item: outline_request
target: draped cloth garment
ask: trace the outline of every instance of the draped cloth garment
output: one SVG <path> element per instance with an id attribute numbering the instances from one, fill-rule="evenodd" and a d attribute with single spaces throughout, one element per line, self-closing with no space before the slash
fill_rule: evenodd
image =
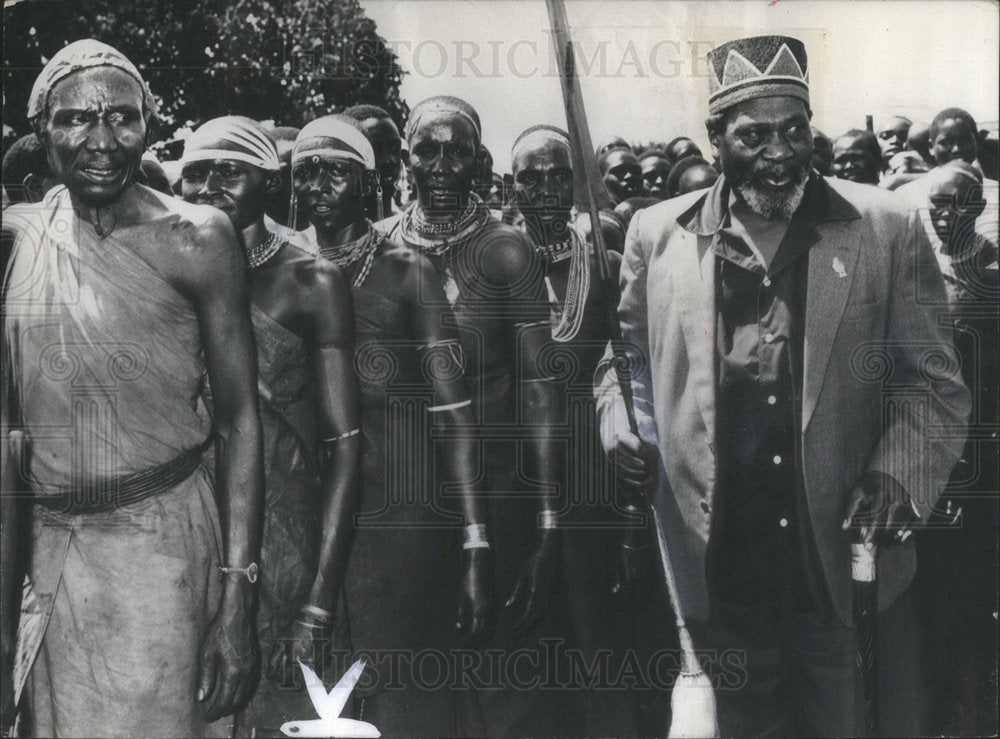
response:
<path id="1" fill-rule="evenodd" d="M 265 490 L 265 525 L 262 545 L 260 605 L 257 620 L 262 655 L 266 659 L 275 643 L 286 635 L 299 610 L 307 601 L 317 570 L 322 529 L 322 503 L 316 444 L 315 384 L 306 347 L 298 336 L 269 317 L 263 310 L 251 303 L 251 316 L 257 349 L 259 406 L 264 442 Z M 291 673 L 272 680 L 263 677 L 253 698 L 239 719 L 239 735 L 281 736 L 280 727 L 284 722 L 312 718 L 315 711 L 305 690 L 292 690 L 292 682 L 300 678 L 298 666 L 293 663 Z M 317 670 L 325 663 L 317 654 Z"/>
<path id="2" fill-rule="evenodd" d="M 207 441 L 211 420 L 199 398 L 205 369 L 195 308 L 128 244 L 111 235 L 99 241 L 92 227 L 75 214 L 66 188 L 56 187 L 40 205 L 4 213 L 17 235 L 7 279 L 5 340 L 23 425 L 31 441 L 29 484 L 37 496 L 67 486 L 77 489 L 166 464 Z M 33 734 L 49 736 L 198 736 L 206 726 L 195 701 L 199 647 L 220 595 L 218 568 L 221 537 L 211 479 L 202 466 L 172 490 L 105 513 L 71 514 L 34 506 L 30 579 L 35 593 L 25 601 L 21 633 L 19 662 L 28 672 L 26 689 Z"/>

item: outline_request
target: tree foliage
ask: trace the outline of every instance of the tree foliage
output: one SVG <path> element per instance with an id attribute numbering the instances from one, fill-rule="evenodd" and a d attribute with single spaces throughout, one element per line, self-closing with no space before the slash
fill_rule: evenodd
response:
<path id="1" fill-rule="evenodd" d="M 61 2 L 50 0 L 22 0 L 4 10 L 4 123 L 20 135 L 29 131 L 25 113 L 31 86 L 42 66 L 59 49 L 76 39 L 95 38 L 118 48 L 140 68 L 160 104 L 161 139 L 179 128 L 227 114 L 239 114 L 299 127 L 312 118 L 358 103 L 372 103 L 386 108 L 401 127 L 408 110 L 398 91 L 402 73 L 391 50 L 377 34 L 374 21 L 366 17 L 357 0 L 76 0 Z"/>

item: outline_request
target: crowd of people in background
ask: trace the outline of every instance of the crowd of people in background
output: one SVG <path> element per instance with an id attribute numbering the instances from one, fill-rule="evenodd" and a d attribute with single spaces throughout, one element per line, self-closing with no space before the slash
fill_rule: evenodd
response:
<path id="1" fill-rule="evenodd" d="M 906 678 L 927 721 L 883 726 L 888 735 L 913 725 L 941 733 L 980 733 L 996 722 L 998 140 L 962 108 L 948 107 L 925 125 L 898 114 L 830 137 L 808 122 L 808 94 L 767 92 L 711 111 L 709 152 L 687 136 L 636 145 L 606 131 L 594 153 L 610 202 L 596 224 L 574 204 L 571 138 L 558 126 L 534 125 L 511 140 L 511 173 L 497 172 L 483 136 L 499 129 L 463 100 L 442 95 L 415 104 L 402 131 L 377 101 L 332 112 L 298 128 L 274 124 L 274 111 L 204 121 L 183 141 L 152 149 L 144 136 L 156 108 L 137 68 L 114 49 L 90 40 L 67 45 L 42 71 L 28 112 L 35 128 L 3 153 L 4 272 L 10 274 L 4 334 L 17 399 L 4 426 L 33 439 L 3 446 L 37 497 L 22 540 L 31 540 L 16 661 L 6 640 L 3 665 L 20 664 L 21 730 L 43 734 L 279 735 L 291 722 L 313 718 L 295 661 L 309 663 L 330 686 L 356 656 L 369 660 L 347 713 L 390 736 L 661 735 L 670 721 L 669 680 L 646 670 L 678 647 L 652 547 L 635 523 L 640 498 L 622 494 L 656 478 L 656 442 L 618 449 L 602 438 L 594 391 L 612 331 L 592 237 L 598 227 L 625 295 L 619 314 L 627 331 L 644 268 L 679 239 L 717 233 L 718 292 L 728 300 L 748 289 L 731 264 L 754 262 L 725 238 L 784 244 L 767 226 L 780 221 L 805 242 L 811 225 L 736 194 L 729 111 L 748 102 L 791 100 L 790 147 L 809 160 L 800 181 L 774 169 L 770 192 L 809 186 L 795 203 L 822 230 L 838 219 L 886 236 L 900 250 L 929 244 L 941 275 L 960 378 L 946 359 L 929 370 L 951 393 L 949 412 L 962 417 L 962 383 L 972 391 L 970 432 L 940 502 L 913 512 L 933 525 L 917 533 L 916 628 L 926 635 L 926 684 Z M 758 351 L 757 321 L 719 298 L 719 366 L 732 384 L 731 416 L 802 407 L 802 348 L 765 402 L 741 373 Z M 739 456 L 740 429 L 721 425 L 733 444 L 726 458 L 792 490 L 803 488 L 797 442 L 788 437 L 778 454 Z M 83 454 L 42 432 L 63 423 L 81 397 L 94 406 L 111 403 L 124 432 L 87 431 Z M 762 539 L 815 565 L 780 602 L 802 598 L 811 614 L 818 545 L 805 534 L 794 547 Z M 773 279 L 792 316 L 775 329 L 810 336 L 791 271 Z M 694 362 L 666 382 L 684 390 L 678 418 L 698 420 Z M 129 375 L 108 358 L 110 342 L 129 342 L 153 371 Z M 848 305 L 852 330 L 866 328 L 867 315 L 902 297 L 869 294 Z M 433 677 L 432 654 L 457 654 L 461 691 Z M 756 560 L 749 545 L 728 552 L 741 588 Z M 691 472 L 660 437 L 661 477 Z M 831 701 L 816 724 L 781 723 L 776 732 L 830 731 Z M 675 340 L 668 306 L 648 306 L 648 318 Z M 659 414 L 662 396 L 645 400 L 637 377 L 640 422 Z M 47 351 L 57 343 L 77 355 L 68 375 Z M 739 46 L 762 69 L 778 46 Z M 717 685 L 756 674 L 756 662 L 730 674 L 715 664 Z M 844 251 L 826 268 L 834 280 L 854 268 Z M 30 239 L 70 246 L 47 262 Z M 97 502 L 73 499 L 67 481 L 81 481 Z M 709 516 L 708 500 L 667 518 Z M 492 664 L 490 655 L 520 655 L 526 666 Z M 911 233 L 897 214 L 915 211 L 922 231 Z M 107 479 L 128 506 L 106 506 Z M 882 283 L 859 267 L 855 290 Z M 709 224 L 719 206 L 743 220 Z M 837 179 L 869 189 L 821 189 Z M 917 285 L 939 290 L 936 273 Z M 5 723 L 16 695 L 5 693 Z M 129 510 L 128 527 L 109 525 Z M 165 612 L 169 629 L 148 613 Z"/>
<path id="2" fill-rule="evenodd" d="M 980 129 L 971 115 L 961 108 L 953 107 L 940 111 L 929 124 L 894 114 L 867 128 L 853 128 L 832 139 L 813 124 L 814 149 L 813 168 L 818 174 L 898 191 L 933 169 L 956 160 L 968 163 L 983 182 L 988 204 L 980 222 L 986 236 L 996 243 L 995 193 L 1000 164 L 1000 141 L 997 130 Z M 711 186 L 719 176 L 718 159 L 707 159 L 692 137 L 678 136 L 668 142 L 631 143 L 614 134 L 603 139 L 595 151 L 617 217 L 625 230 L 633 213 L 658 202 Z M 416 198 L 406 147 L 391 116 L 378 106 L 369 104 L 350 107 L 346 113 L 365 121 L 368 133 L 374 137 L 382 187 L 384 213 L 405 208 Z M 54 184 L 42 146 L 32 132 L 9 143 L 3 158 L 4 204 L 38 199 Z M 508 224 L 517 218 L 514 175 L 493 171 L 494 158 L 485 144 L 481 144 L 474 191 Z M 162 192 L 181 195 L 181 159 L 157 158 L 156 149 L 179 155 L 178 138 L 145 151 L 138 180 Z M 265 120 L 260 121 L 277 142 L 287 176 L 281 190 L 272 197 L 270 207 L 280 214 L 268 223 L 285 223 L 289 189 L 287 168 L 292 144 L 299 129 Z M 913 198 L 915 188 L 906 188 L 916 208 L 926 206 L 920 197 Z"/>

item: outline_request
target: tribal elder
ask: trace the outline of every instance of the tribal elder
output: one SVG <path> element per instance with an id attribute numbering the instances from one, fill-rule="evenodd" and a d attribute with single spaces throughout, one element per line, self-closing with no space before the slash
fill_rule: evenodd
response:
<path id="1" fill-rule="evenodd" d="M 553 424 L 558 420 L 558 393 L 554 369 L 542 365 L 551 333 L 543 263 L 522 233 L 493 219 L 483 201 L 471 191 L 482 134 L 478 113 L 467 102 L 443 95 L 422 101 L 412 110 L 405 134 L 419 199 L 405 212 L 380 224 L 388 234 L 428 257 L 440 276 L 457 320 L 475 412 L 492 519 L 492 536 L 497 588 L 506 605 L 499 614 L 497 634 L 485 647 L 511 660 L 517 649 L 540 650 L 540 638 L 551 629 L 550 603 L 556 583 L 559 557 L 555 506 L 561 459 L 555 444 Z M 537 688 L 540 683 L 525 676 L 529 690 L 521 683 L 479 692 L 488 736 L 556 733 L 558 720 L 555 710 L 545 709 L 552 696 Z"/>
<path id="2" fill-rule="evenodd" d="M 631 378 L 640 437 L 630 433 L 613 373 L 604 375 L 601 394 L 602 436 L 634 486 L 651 486 L 673 563 L 680 606 L 698 648 L 716 654 L 739 649 L 745 670 L 739 684 L 717 692 L 721 735 L 857 736 L 851 544 L 860 539 L 878 541 L 878 702 L 882 730 L 889 735 L 921 735 L 920 648 L 910 587 L 916 567 L 911 527 L 928 518 L 962 446 L 970 405 L 947 325 L 933 307 L 946 299 L 941 275 L 918 218 L 892 192 L 811 174 L 809 66 L 802 41 L 778 35 L 727 42 L 709 53 L 709 137 L 723 173 L 714 186 L 640 212 L 633 218 L 623 262 L 619 316 L 627 346 L 635 345 L 640 369 Z M 926 351 L 942 359 L 929 368 Z"/>
<path id="3" fill-rule="evenodd" d="M 182 195 L 188 202 L 214 206 L 225 212 L 241 235 L 247 261 L 251 317 L 256 344 L 260 415 L 263 429 L 266 515 L 260 565 L 260 603 L 257 619 L 266 677 L 238 721 L 240 735 L 278 736 L 281 724 L 310 715 L 311 703 L 306 692 L 291 691 L 280 679 L 299 675 L 295 659 L 323 668 L 322 650 L 332 625 L 335 600 L 343 578 L 349 546 L 348 531 L 356 502 L 360 443 L 357 383 L 353 368 L 351 292 L 338 266 L 292 246 L 264 226 L 267 195 L 278 189 L 281 167 L 274 141 L 259 123 L 245 117 L 230 116 L 207 121 L 187 140 L 182 161 Z"/>
<path id="4" fill-rule="evenodd" d="M 515 141 L 511 153 L 515 198 L 525 232 L 545 267 L 545 282 L 551 304 L 553 349 L 570 368 L 560 380 L 560 390 L 570 408 L 566 424 L 570 446 L 559 505 L 562 569 L 559 629 L 569 648 L 579 650 L 589 664 L 600 650 L 610 650 L 614 661 L 608 662 L 598 680 L 606 684 L 613 680 L 628 643 L 628 630 L 620 628 L 618 604 L 610 597 L 615 579 L 616 555 L 627 519 L 614 509 L 606 456 L 593 453 L 599 446 L 595 409 L 591 390 L 594 373 L 610 335 L 607 288 L 599 282 L 600 273 L 593 249 L 570 216 L 575 198 L 569 134 L 557 128 L 541 124 L 525 130 Z M 630 723 L 625 694 L 620 690 L 592 689 L 575 686 L 573 720 L 559 728 L 566 735 L 636 733 Z M 617 279 L 620 254 L 608 253 L 613 279 Z"/>
<path id="5" fill-rule="evenodd" d="M 358 689 L 360 716 L 391 736 L 454 736 L 466 733 L 462 699 L 469 694 L 444 685 L 433 688 L 420 680 L 418 655 L 429 649 L 448 656 L 457 647 L 481 642 L 492 619 L 492 556 L 485 502 L 476 481 L 473 408 L 463 374 L 461 345 L 440 279 L 427 259 L 382 235 L 365 216 L 365 200 L 379 180 L 373 147 L 352 118 L 333 115 L 314 120 L 304 127 L 294 145 L 292 164 L 295 211 L 315 228 L 319 253 L 342 268 L 353 293 L 357 350 L 356 366 L 361 388 L 363 457 L 360 499 L 353 522 L 353 537 L 343 591 L 346 620 L 337 626 L 349 636 L 354 651 L 369 660 L 371 683 Z M 464 540 L 454 535 L 464 527 Z M 411 656 L 400 664 L 399 654 Z"/>
<path id="6" fill-rule="evenodd" d="M 6 404 L 4 451 L 11 422 L 29 438 L 33 556 L 28 569 L 36 596 L 25 617 L 39 624 L 40 643 L 21 646 L 31 665 L 26 687 L 35 736 L 198 736 L 209 722 L 240 708 L 256 686 L 258 653 L 255 622 L 262 509 L 261 437 L 243 252 L 228 218 L 215 209 L 188 204 L 134 183 L 155 103 L 136 67 L 115 49 L 91 39 L 65 46 L 47 63 L 32 89 L 28 112 L 60 184 L 29 211 L 7 211 L 3 223 L 20 231 L 11 265 L 5 329 L 17 404 Z M 205 372 L 218 391 L 212 421 L 199 397 Z M 215 481 L 201 464 L 201 453 L 215 437 Z"/>

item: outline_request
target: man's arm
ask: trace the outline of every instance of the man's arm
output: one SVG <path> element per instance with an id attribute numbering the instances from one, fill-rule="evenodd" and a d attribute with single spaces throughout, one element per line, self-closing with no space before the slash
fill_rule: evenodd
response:
<path id="1" fill-rule="evenodd" d="M 646 509 L 643 499 L 644 492 L 652 493 L 658 461 L 657 441 L 649 366 L 646 297 L 646 259 L 638 229 L 641 211 L 632 218 L 623 256 L 618 261 L 609 253 L 612 271 L 619 279 L 621 295 L 617 313 L 629 366 L 634 409 L 640 436 L 632 434 L 627 418 L 613 352 L 610 343 L 596 372 L 595 389 L 597 417 L 603 446 L 614 462 L 619 503 L 634 516 Z M 653 568 L 649 548 L 650 533 L 646 527 L 631 526 L 624 532 L 617 558 L 615 582 L 611 590 L 623 607 L 633 610 L 638 608 L 643 597 L 653 592 L 640 584 L 650 578 Z"/>
<path id="2" fill-rule="evenodd" d="M 433 390 L 433 401 L 429 411 L 432 425 L 448 434 L 448 441 L 441 456 L 442 480 L 457 488 L 464 519 L 463 566 L 463 589 L 458 621 L 466 643 L 475 643 L 489 634 L 493 621 L 493 561 L 486 534 L 489 522 L 486 499 L 476 483 L 478 476 L 475 457 L 475 418 L 465 379 L 465 364 L 460 341 L 446 296 L 437 273 L 425 257 L 417 257 L 408 273 L 405 294 L 412 297 L 412 337 L 418 344 L 417 352 Z"/>
<path id="3" fill-rule="evenodd" d="M 223 531 L 223 566 L 243 568 L 259 560 L 263 509 L 263 449 L 258 407 L 255 349 L 250 319 L 245 258 L 232 226 L 225 215 L 212 213 L 195 231 L 193 248 L 182 256 L 180 280 L 184 291 L 190 296 L 196 310 L 209 379 L 213 392 L 214 428 L 216 439 L 216 494 Z M 259 657 L 255 623 L 257 588 L 245 575 L 226 575 L 221 603 L 203 644 L 198 699 L 206 704 L 206 720 L 211 722 L 240 708 L 251 696 L 259 674 L 257 665 Z"/>
<path id="4" fill-rule="evenodd" d="M 625 351 L 628 356 L 634 407 L 639 433 L 638 438 L 630 430 L 610 344 L 595 375 L 595 395 L 598 421 L 604 450 L 614 456 L 620 477 L 628 486 L 637 487 L 648 482 L 655 469 L 650 465 L 655 458 L 657 439 L 651 382 L 647 322 L 646 285 L 647 263 L 639 228 L 644 215 L 641 211 L 636 213 L 630 224 L 619 274 L 620 295 L 618 317 Z"/>
<path id="5" fill-rule="evenodd" d="M 307 304 L 309 342 L 317 385 L 319 446 L 322 481 L 323 518 L 321 547 L 316 575 L 307 602 L 291 628 L 291 651 L 278 642 L 269 660 L 270 675 L 279 674 L 286 668 L 285 657 L 313 662 L 314 641 L 332 622 L 336 601 L 346 569 L 353 529 L 353 519 L 358 501 L 361 450 L 359 387 L 354 367 L 353 316 L 350 287 L 337 267 L 317 263 L 312 286 L 303 299 Z"/>
<path id="6" fill-rule="evenodd" d="M 905 536 L 905 527 L 919 520 L 926 522 L 963 446 L 972 399 L 962 380 L 959 361 L 953 347 L 950 327 L 941 319 L 947 302 L 938 264 L 915 211 L 909 217 L 902 237 L 891 251 L 891 283 L 888 308 L 887 348 L 892 357 L 892 385 L 923 389 L 926 403 L 894 403 L 895 412 L 886 416 L 884 430 L 865 475 L 849 498 L 844 526 L 864 526 L 866 539 Z M 928 352 L 928 344 L 937 346 Z"/>
<path id="7" fill-rule="evenodd" d="M 511 231 L 511 237 L 493 247 L 493 256 L 497 257 L 496 272 L 504 277 L 507 294 L 507 308 L 516 332 L 517 390 L 516 406 L 519 414 L 526 420 L 531 433 L 528 477 L 538 483 L 542 490 L 538 497 L 538 529 L 535 548 L 525 561 L 520 578 L 505 605 L 515 613 L 514 633 L 526 631 L 545 613 L 555 586 L 559 557 L 559 537 L 556 529 L 559 485 L 563 482 L 563 457 L 553 432 L 561 416 L 558 382 L 538 364 L 552 340 L 548 298 L 544 280 L 544 264 L 520 233 Z"/>

